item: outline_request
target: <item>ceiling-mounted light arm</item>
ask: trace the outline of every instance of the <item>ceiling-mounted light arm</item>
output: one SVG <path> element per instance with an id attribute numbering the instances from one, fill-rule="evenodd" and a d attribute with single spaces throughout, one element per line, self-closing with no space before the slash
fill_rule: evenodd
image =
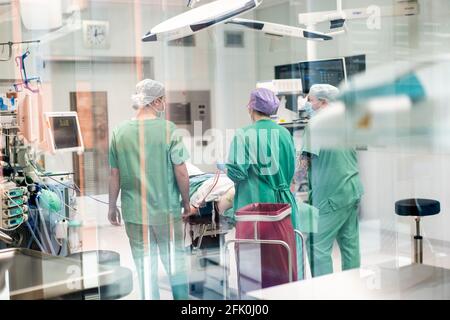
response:
<path id="1" fill-rule="evenodd" d="M 300 13 L 298 16 L 298 20 L 299 24 L 307 26 L 313 26 L 323 22 L 332 22 L 337 26 L 340 22 L 345 28 L 345 22 L 353 20 L 362 19 L 367 19 L 372 14 L 368 10 L 369 7 L 342 9 L 342 0 L 337 0 L 337 10 L 333 11 L 325 11 L 306 13 Z M 395 0 L 393 5 L 389 6 L 380 6 L 380 14 L 382 17 L 389 16 L 406 16 L 417 15 L 419 12 L 418 0 Z M 343 19 L 346 21 L 344 22 L 338 21 Z"/>
<path id="2" fill-rule="evenodd" d="M 159 24 L 153 28 L 142 37 L 142 42 L 148 42 L 164 40 L 168 41 L 183 38 L 210 27 L 227 22 L 233 18 L 256 9 L 261 4 L 263 0 L 216 0 L 211 2 L 187 11 L 173 17 Z M 188 2 L 188 5 L 193 5 L 193 0 Z"/>
<path id="3" fill-rule="evenodd" d="M 81 29 L 82 27 L 81 19 L 81 15 L 80 11 L 75 10 L 65 20 L 65 22 L 62 27 L 58 28 L 58 29 L 48 33 L 41 37 L 41 39 L 40 39 L 42 43 L 48 43 L 62 37 Z"/>
<path id="4" fill-rule="evenodd" d="M 308 39 L 306 40 L 325 41 L 331 40 L 334 38 L 327 34 L 306 29 L 279 24 L 261 21 L 245 19 L 236 18 L 225 23 L 230 24 L 238 25 L 244 27 L 249 28 L 255 31 L 263 32 L 268 35 L 285 36 Z"/>
<path id="5" fill-rule="evenodd" d="M 192 31 L 196 32 L 216 24 L 219 23 L 223 22 L 225 23 L 230 19 L 235 16 L 239 15 L 248 11 L 254 8 L 255 7 L 255 3 L 251 1 L 250 1 L 245 4 L 245 5 L 238 9 L 230 10 L 228 12 L 224 12 L 219 16 L 217 16 L 213 19 L 206 20 L 195 23 L 197 24 L 193 24 L 189 27 L 193 30 Z"/>

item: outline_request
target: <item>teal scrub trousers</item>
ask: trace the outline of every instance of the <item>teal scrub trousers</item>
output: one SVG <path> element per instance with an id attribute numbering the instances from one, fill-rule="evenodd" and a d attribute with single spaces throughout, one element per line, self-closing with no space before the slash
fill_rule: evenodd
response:
<path id="1" fill-rule="evenodd" d="M 306 244 L 311 271 L 313 277 L 329 274 L 333 272 L 332 252 L 334 241 L 336 240 L 340 249 L 342 270 L 346 270 L 360 267 L 359 222 L 358 224 L 359 201 L 346 207 L 319 216 L 318 228 L 318 232 L 308 234 L 308 238 Z"/>
<path id="2" fill-rule="evenodd" d="M 189 296 L 188 291 L 188 284 L 186 262 L 187 253 L 183 245 L 183 235 L 182 222 L 178 221 L 171 224 L 153 226 L 130 223 L 125 223 L 126 230 L 129 240 L 134 261 L 136 266 L 139 282 L 141 299 L 148 299 L 150 293 L 151 300 L 160 300 L 160 295 L 158 281 L 158 253 L 170 281 L 173 298 L 176 300 L 187 300 Z M 145 249 L 144 235 L 147 231 L 148 245 Z"/>

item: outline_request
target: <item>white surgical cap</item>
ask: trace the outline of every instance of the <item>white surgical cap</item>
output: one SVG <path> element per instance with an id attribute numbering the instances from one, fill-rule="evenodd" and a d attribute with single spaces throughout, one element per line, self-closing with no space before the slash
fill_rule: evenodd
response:
<path id="1" fill-rule="evenodd" d="M 335 100 L 339 94 L 339 89 L 331 85 L 327 84 L 315 84 L 311 86 L 309 93 L 309 95 L 316 97 L 318 99 L 323 99 L 329 101 Z"/>
<path id="2" fill-rule="evenodd" d="M 136 85 L 136 94 L 132 95 L 131 99 L 133 103 L 133 107 L 137 108 L 146 106 L 150 104 L 155 100 L 165 95 L 165 89 L 162 83 L 154 80 L 149 79 L 145 79 L 141 81 Z"/>

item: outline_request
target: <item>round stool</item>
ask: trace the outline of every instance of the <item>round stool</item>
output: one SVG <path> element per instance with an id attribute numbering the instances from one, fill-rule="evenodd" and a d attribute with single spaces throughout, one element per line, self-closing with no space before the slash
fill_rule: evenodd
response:
<path id="1" fill-rule="evenodd" d="M 416 199 L 408 199 L 400 200 L 395 203 L 395 211 L 397 215 L 404 216 L 410 216 L 415 217 L 416 230 L 416 234 L 414 236 L 414 263 L 423 263 L 423 238 L 420 233 L 420 221 L 421 217 L 435 215 L 440 213 L 440 202 L 436 200 L 426 199 Z"/>

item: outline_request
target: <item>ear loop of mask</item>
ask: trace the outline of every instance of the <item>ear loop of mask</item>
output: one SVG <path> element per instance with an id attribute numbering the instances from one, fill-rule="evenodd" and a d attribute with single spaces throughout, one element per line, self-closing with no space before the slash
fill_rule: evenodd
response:
<path id="1" fill-rule="evenodd" d="M 161 99 L 161 105 L 162 103 L 164 107 L 163 110 L 160 110 L 156 109 L 156 108 L 153 103 L 156 101 L 157 100 L 153 101 L 154 102 L 149 106 L 159 115 L 160 115 L 165 112 L 166 108 L 166 103 L 162 101 L 161 97 L 157 99 Z"/>

